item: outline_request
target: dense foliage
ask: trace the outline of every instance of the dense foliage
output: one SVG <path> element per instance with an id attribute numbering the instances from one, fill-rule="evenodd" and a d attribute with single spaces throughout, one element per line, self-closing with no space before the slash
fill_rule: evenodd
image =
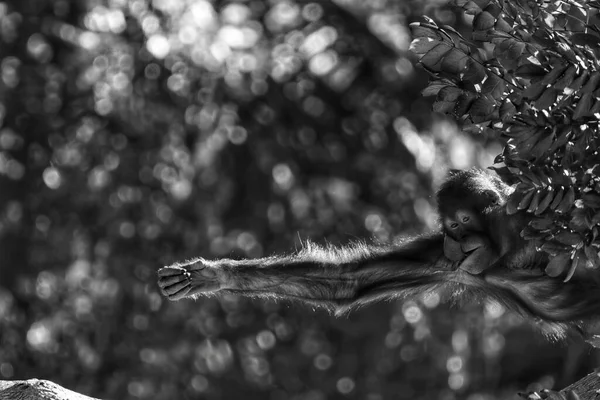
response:
<path id="1" fill-rule="evenodd" d="M 450 114 L 462 121 L 467 130 L 500 132 L 509 139 L 496 161 L 504 164 L 496 169 L 506 181 L 519 184 L 507 205 L 509 213 L 525 210 L 537 216 L 521 234 L 525 238 L 536 240 L 540 248 L 554 256 L 546 271 L 549 276 L 563 276 L 567 282 L 579 268 L 599 267 L 600 224 L 600 138 L 598 134 L 600 113 L 600 21 L 598 13 L 600 5 L 597 1 L 552 1 L 458 0 L 454 3 L 472 18 L 472 32 L 468 40 L 451 27 L 440 27 L 432 20 L 412 25 L 415 40 L 412 46 L 422 65 L 436 77 L 423 93 L 435 96 L 434 110 Z"/>
<path id="2" fill-rule="evenodd" d="M 448 309 L 434 296 L 408 302 L 376 305 L 343 320 L 290 305 L 234 297 L 165 303 L 155 285 L 158 267 L 186 257 L 251 257 L 292 250 L 306 239 L 337 244 L 361 238 L 386 241 L 438 226 L 431 195 L 447 169 L 491 164 L 501 146 L 482 135 L 472 138 L 460 132 L 452 123 L 429 112 L 430 104 L 419 94 L 428 79 L 409 62 L 410 22 L 425 13 L 462 31 L 471 24 L 453 10 L 431 1 L 338 1 L 334 2 L 162 0 L 21 0 L 0 2 L 0 374 L 3 379 L 46 378 L 74 390 L 104 398 L 317 399 L 340 396 L 372 399 L 405 398 L 496 398 L 508 393 L 572 381 L 592 357 L 578 345 L 552 348 L 499 306 L 487 304 Z"/>

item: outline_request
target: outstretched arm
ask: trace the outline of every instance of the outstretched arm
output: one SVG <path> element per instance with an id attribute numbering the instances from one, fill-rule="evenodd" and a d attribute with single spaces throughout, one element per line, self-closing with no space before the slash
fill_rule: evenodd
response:
<path id="1" fill-rule="evenodd" d="M 550 336 L 563 337 L 569 327 L 585 328 L 590 321 L 597 320 L 600 310 L 599 278 L 592 271 L 589 278 L 576 276 L 568 282 L 547 276 L 544 271 L 549 261 L 547 256 L 537 251 L 535 243 L 522 240 L 519 234 L 531 219 L 523 214 L 507 215 L 504 205 L 513 190 L 498 179 L 479 170 L 452 172 L 437 194 L 442 232 L 410 239 L 399 244 L 386 247 L 359 245 L 337 248 L 308 245 L 297 254 L 248 260 L 210 260 L 198 259 L 159 269 L 159 285 L 163 294 L 173 300 L 220 292 L 231 292 L 249 296 L 295 299 L 328 309 L 338 314 L 378 300 L 408 297 L 437 289 L 445 289 L 452 296 L 467 293 L 477 299 L 492 298 L 524 316 L 541 322 L 539 326 Z M 592 324 L 595 333 L 599 329 Z"/>
<path id="2" fill-rule="evenodd" d="M 478 278 L 456 269 L 460 263 L 445 258 L 443 248 L 444 239 L 442 233 L 418 237 L 394 246 L 380 247 L 361 244 L 338 248 L 324 248 L 310 244 L 297 254 L 286 256 L 277 256 L 248 260 L 235 260 L 225 259 L 212 261 L 199 259 L 166 267 L 159 270 L 159 285 L 164 295 L 173 300 L 224 291 L 250 296 L 296 299 L 314 305 L 326 308 L 335 313 L 343 313 L 349 310 L 374 301 L 399 297 L 404 298 L 446 285 L 476 285 Z"/>
<path id="3" fill-rule="evenodd" d="M 526 246 L 498 258 L 485 241 L 466 240 L 460 251 L 465 252 L 460 261 L 453 261 L 444 254 L 449 252 L 443 233 L 414 238 L 394 246 L 382 247 L 359 245 L 336 248 L 324 248 L 309 244 L 299 253 L 288 256 L 277 256 L 248 260 L 210 260 L 198 259 L 165 267 L 158 271 L 161 292 L 171 300 L 228 292 L 248 296 L 298 300 L 311 305 L 325 308 L 338 315 L 379 300 L 409 297 L 440 289 L 450 296 L 470 295 L 474 299 L 491 298 L 526 317 L 538 322 L 538 326 L 546 335 L 563 339 L 569 327 L 581 327 L 581 323 L 600 314 L 600 294 L 595 283 L 576 280 L 563 283 L 561 279 L 552 278 L 542 274 L 546 259 L 541 259 L 533 246 Z M 508 268 L 518 264 L 521 268 Z"/>

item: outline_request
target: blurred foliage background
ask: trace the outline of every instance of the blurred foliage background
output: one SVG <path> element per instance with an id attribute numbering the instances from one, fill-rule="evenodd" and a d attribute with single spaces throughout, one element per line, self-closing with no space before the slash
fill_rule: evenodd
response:
<path id="1" fill-rule="evenodd" d="M 518 390 L 563 386 L 591 369 L 598 355 L 575 339 L 567 345 L 549 344 L 517 317 L 490 303 L 444 306 L 436 296 L 373 306 L 341 319 L 297 305 L 244 299 L 233 296 L 167 303 L 159 294 L 155 282 L 158 267 L 190 257 L 254 257 L 295 250 L 304 240 L 341 245 L 357 239 L 389 240 L 438 227 L 432 195 L 448 169 L 490 165 L 502 146 L 486 137 L 465 136 L 452 122 L 430 112 L 430 102 L 419 94 L 429 78 L 415 67 L 407 51 L 410 40 L 407 24 L 426 14 L 459 30 L 471 23 L 439 0 L 234 1 L 180 0 L 23 0 L 0 2 L 0 377 L 4 379 L 44 378 L 95 397 L 122 399 L 306 399 L 511 399 Z"/>

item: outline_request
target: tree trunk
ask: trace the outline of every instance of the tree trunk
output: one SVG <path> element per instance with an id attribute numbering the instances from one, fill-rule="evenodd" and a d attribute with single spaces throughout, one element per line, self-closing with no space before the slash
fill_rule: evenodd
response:
<path id="1" fill-rule="evenodd" d="M 74 392 L 52 382 L 46 380 L 30 379 L 25 381 L 0 381 L 0 400 L 101 400 Z M 575 391 L 578 395 L 580 400 L 596 400 L 600 389 L 600 374 L 593 372 L 559 392 L 567 398 L 570 391 Z"/>
<path id="2" fill-rule="evenodd" d="M 563 389 L 560 393 L 566 396 L 571 391 L 575 391 L 578 395 L 580 400 L 596 400 L 600 392 L 600 378 L 599 373 L 593 372 L 576 382 Z"/>
<path id="3" fill-rule="evenodd" d="M 34 379 L 29 380 L 7 381 L 0 381 L 0 400 L 100 400 L 95 398 L 89 397 L 67 389 L 50 381 Z"/>

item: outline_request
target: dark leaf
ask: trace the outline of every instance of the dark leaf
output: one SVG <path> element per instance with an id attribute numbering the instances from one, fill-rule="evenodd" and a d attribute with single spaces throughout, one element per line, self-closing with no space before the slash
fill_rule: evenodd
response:
<path id="1" fill-rule="evenodd" d="M 584 249 L 587 258 L 591 264 L 591 266 L 596 268 L 600 266 L 600 257 L 598 253 L 598 249 L 593 246 L 589 245 L 591 246 L 585 246 Z"/>
<path id="2" fill-rule="evenodd" d="M 562 253 L 550 258 L 549 262 L 545 269 L 546 274 L 551 277 L 557 277 L 565 273 L 571 261 L 570 254 L 568 253 Z"/>
<path id="3" fill-rule="evenodd" d="M 567 189 L 565 189 L 565 194 L 562 199 L 560 203 L 556 208 L 556 211 L 559 212 L 564 213 L 568 211 L 573 207 L 574 203 L 575 195 L 573 186 L 571 186 Z"/>
<path id="4" fill-rule="evenodd" d="M 468 58 L 467 63 L 466 70 L 462 73 L 461 77 L 460 77 L 462 81 L 469 82 L 474 85 L 479 84 L 486 78 L 486 70 L 482 65 L 471 58 Z"/>
<path id="5" fill-rule="evenodd" d="M 512 102 L 508 100 L 506 100 L 500 107 L 499 114 L 500 112 L 500 118 L 502 122 L 506 122 L 512 119 L 512 118 L 516 112 L 516 108 Z"/>
<path id="6" fill-rule="evenodd" d="M 436 101 L 433 105 L 433 109 L 435 112 L 446 113 L 452 113 L 456 105 L 456 102 L 461 94 L 463 93 L 463 90 L 453 86 L 446 86 L 439 91 L 437 96 Z"/>
<path id="7" fill-rule="evenodd" d="M 455 117 L 460 118 L 468 111 L 476 97 L 477 97 L 474 93 L 470 92 L 463 92 L 459 97 L 456 102 L 455 107 L 453 111 Z"/>
<path id="8" fill-rule="evenodd" d="M 465 67 L 469 58 L 469 56 L 455 48 L 452 48 L 449 52 L 445 54 L 441 67 L 442 71 L 448 72 L 454 75 L 459 74 Z"/>
<path id="9" fill-rule="evenodd" d="M 535 102 L 535 106 L 538 110 L 542 110 L 550 108 L 556 100 L 557 95 L 557 91 L 551 86 L 546 88 L 542 94 Z"/>
<path id="10" fill-rule="evenodd" d="M 529 157 L 529 153 L 539 141 L 543 138 L 545 134 L 544 129 L 537 129 L 535 134 L 528 137 L 524 136 L 511 140 L 511 142 L 517 146 L 516 151 L 520 154 L 523 159 L 527 159 Z M 521 172 L 523 172 L 523 176 L 529 176 L 529 171 L 526 170 Z"/>
<path id="11" fill-rule="evenodd" d="M 570 38 L 573 44 L 585 46 L 585 45 L 589 46 L 593 48 L 597 48 L 600 44 L 600 38 L 599 36 L 587 33 L 574 33 Z"/>
<path id="12" fill-rule="evenodd" d="M 547 84 L 553 85 L 555 84 L 557 79 L 565 72 L 568 67 L 568 64 L 562 63 L 557 65 L 555 64 L 553 69 L 542 79 L 541 84 L 544 85 L 549 85 Z"/>
<path id="13" fill-rule="evenodd" d="M 590 93 L 594 92 L 597 88 L 600 81 L 600 71 L 595 71 L 590 75 L 589 79 L 586 83 L 581 89 L 580 91 L 583 93 Z"/>
<path id="14" fill-rule="evenodd" d="M 541 201 L 543 192 L 539 189 L 535 191 L 533 196 L 527 209 L 528 212 L 531 213 L 535 212 L 537 209 L 540 201 Z"/>
<path id="15" fill-rule="evenodd" d="M 411 42 L 409 50 L 418 56 L 422 57 L 441 43 L 440 41 L 432 39 L 431 37 L 419 37 Z"/>
<path id="16" fill-rule="evenodd" d="M 493 28 L 495 23 L 495 19 L 488 11 L 484 11 L 475 16 L 473 23 L 473 29 L 476 30 L 485 31 Z"/>
<path id="17" fill-rule="evenodd" d="M 594 100 L 594 102 L 590 109 L 589 113 L 590 115 L 594 115 L 598 113 L 600 113 L 600 100 Z"/>
<path id="18" fill-rule="evenodd" d="M 555 26 L 557 26 L 564 29 L 566 26 L 568 21 L 567 20 L 567 16 L 564 14 L 560 14 L 555 17 Z"/>
<path id="19" fill-rule="evenodd" d="M 486 96 L 481 96 L 475 100 L 472 105 L 470 111 L 472 116 L 483 117 L 489 117 L 494 110 L 496 103 L 494 99 L 490 97 Z"/>
<path id="20" fill-rule="evenodd" d="M 551 146 L 549 150 L 551 153 L 557 151 L 561 147 L 565 145 L 568 141 L 572 130 L 572 125 L 562 125 L 556 128 L 557 132 L 556 139 Z"/>
<path id="21" fill-rule="evenodd" d="M 450 86 L 455 87 L 455 86 L 452 82 L 444 80 L 440 80 L 436 81 L 430 82 L 428 86 L 421 92 L 423 96 L 430 96 L 437 95 L 441 89 L 442 89 L 447 86 Z"/>
<path id="22" fill-rule="evenodd" d="M 495 2 L 490 2 L 484 10 L 485 12 L 489 13 L 492 17 L 497 18 L 501 14 L 502 10 L 502 8 Z"/>
<path id="23" fill-rule="evenodd" d="M 571 251 L 572 247 L 564 245 L 555 241 L 546 241 L 541 245 L 541 249 L 548 253 L 548 254 L 555 255 L 561 254 L 568 251 Z"/>
<path id="24" fill-rule="evenodd" d="M 495 99 L 499 99 L 503 96 L 506 84 L 505 84 L 504 80 L 493 74 L 490 74 L 484 83 L 481 92 L 485 94 L 489 94 L 491 96 Z"/>
<path id="25" fill-rule="evenodd" d="M 534 189 L 525 192 L 517 206 L 517 210 L 523 210 L 529 207 L 529 205 L 534 196 L 536 192 Z"/>
<path id="26" fill-rule="evenodd" d="M 520 66 L 516 69 L 515 74 L 517 76 L 529 79 L 534 78 L 540 77 L 544 76 L 547 72 L 545 69 L 540 66 L 533 64 L 525 64 Z"/>
<path id="27" fill-rule="evenodd" d="M 554 240 L 558 241 L 560 243 L 571 246 L 575 246 L 581 244 L 583 240 L 580 234 L 566 230 L 564 230 L 554 235 Z"/>
<path id="28" fill-rule="evenodd" d="M 570 86 L 573 82 L 575 78 L 577 71 L 577 66 L 573 65 L 571 65 L 564 73 L 556 83 L 554 86 L 554 89 L 561 90 L 565 89 L 565 88 Z"/>
<path id="29" fill-rule="evenodd" d="M 595 209 L 600 208 L 600 196 L 598 193 L 592 192 L 588 192 L 584 194 L 583 193 L 582 199 L 584 203 L 585 206 L 590 207 Z"/>
<path id="30" fill-rule="evenodd" d="M 477 13 L 481 12 L 481 8 L 478 4 L 473 1 L 458 0 L 456 3 L 458 6 L 463 8 L 467 14 L 473 15 Z"/>
<path id="31" fill-rule="evenodd" d="M 554 210 L 559 205 L 563 198 L 565 193 L 565 189 L 564 186 L 561 186 L 558 190 L 552 201 L 550 205 L 550 209 Z"/>
<path id="32" fill-rule="evenodd" d="M 508 33 L 512 31 L 512 25 L 507 22 L 506 21 L 506 20 L 502 18 L 498 18 L 495 25 L 495 28 L 497 31 L 506 32 Z"/>
<path id="33" fill-rule="evenodd" d="M 568 89 L 572 90 L 574 92 L 578 92 L 587 81 L 589 77 L 589 70 L 585 69 L 584 69 L 580 75 L 568 86 Z"/>
<path id="34" fill-rule="evenodd" d="M 457 87 L 453 86 L 447 86 L 443 88 L 438 92 L 437 100 L 440 101 L 449 101 L 453 102 L 457 100 L 459 96 L 463 93 L 463 90 Z"/>
<path id="35" fill-rule="evenodd" d="M 573 113 L 573 119 L 576 120 L 584 116 L 590 115 L 590 111 L 592 103 L 592 93 L 584 93 L 579 100 L 577 104 Z"/>
<path id="36" fill-rule="evenodd" d="M 522 95 L 524 99 L 534 100 L 538 98 L 545 90 L 547 85 L 543 84 L 540 82 L 533 84 L 528 87 L 524 90 Z"/>
<path id="37" fill-rule="evenodd" d="M 546 233 L 541 233 L 531 227 L 525 227 L 520 233 L 520 235 L 523 239 L 528 240 L 537 240 L 542 238 L 546 236 Z"/>
<path id="38" fill-rule="evenodd" d="M 600 224 L 600 211 L 593 216 L 591 221 L 593 225 Z"/>
<path id="39" fill-rule="evenodd" d="M 443 42 L 437 42 L 437 45 L 428 51 L 421 57 L 420 62 L 428 68 L 434 71 L 442 71 L 442 62 L 445 55 L 449 53 L 454 48 Z"/>
<path id="40" fill-rule="evenodd" d="M 471 35 L 471 37 L 474 41 L 483 42 L 490 42 L 493 40 L 493 36 L 491 35 L 489 30 L 487 31 L 473 31 Z"/>
<path id="41" fill-rule="evenodd" d="M 536 211 L 535 210 L 535 215 L 540 215 L 547 209 L 554 198 L 554 197 L 556 193 L 552 186 L 550 186 L 542 200 L 540 202 Z"/>
<path id="42" fill-rule="evenodd" d="M 518 66 L 518 60 L 521 55 L 525 49 L 526 45 L 522 42 L 511 38 L 512 39 L 506 39 L 496 46 L 494 53 L 495 55 L 507 69 L 516 69 Z"/>
<path id="43" fill-rule="evenodd" d="M 550 182 L 548 182 L 548 177 L 541 173 L 539 169 L 534 170 L 532 169 L 524 169 L 520 171 L 522 173 L 521 177 L 526 178 L 530 182 L 536 187 L 543 187 Z M 544 130 L 540 129 L 539 132 L 540 137 L 545 134 Z"/>
<path id="44" fill-rule="evenodd" d="M 592 227 L 591 222 L 590 209 L 576 208 L 571 212 L 571 219 L 568 225 L 569 229 L 580 232 L 587 231 Z"/>
<path id="45" fill-rule="evenodd" d="M 572 260 L 571 265 L 566 277 L 565 276 L 564 282 L 568 282 L 571 279 L 575 272 L 578 267 L 583 264 L 582 262 L 586 255 L 581 253 L 583 252 L 577 251 L 575 254 L 574 258 Z"/>
<path id="46" fill-rule="evenodd" d="M 544 133 L 539 141 L 534 146 L 531 150 L 530 155 L 534 160 L 538 160 L 548 151 L 554 140 L 554 134 L 548 133 Z"/>
<path id="47" fill-rule="evenodd" d="M 537 131 L 537 127 L 529 125 L 513 124 L 508 127 L 504 133 L 505 136 L 512 138 L 520 138 L 522 137 L 527 138 L 533 136 Z"/>
<path id="48" fill-rule="evenodd" d="M 576 55 L 571 46 L 561 42 L 557 42 L 555 46 L 558 51 L 564 58 L 564 59 L 573 64 L 578 63 L 577 55 Z"/>
<path id="49" fill-rule="evenodd" d="M 436 26 L 425 23 L 415 22 L 410 24 L 412 35 L 416 40 L 420 38 L 430 38 L 436 41 L 440 41 L 441 39 Z M 411 45 L 411 51 L 412 49 L 412 43 Z"/>
<path id="50" fill-rule="evenodd" d="M 456 29 L 451 26 L 447 25 L 444 25 L 442 26 L 444 30 L 445 31 L 450 34 L 454 35 L 458 38 L 462 40 L 464 40 L 464 38 Z"/>
<path id="51" fill-rule="evenodd" d="M 574 3 L 570 3 L 570 8 L 568 14 L 570 16 L 577 19 L 577 20 L 584 21 L 585 23 L 586 17 L 586 12 L 581 8 L 580 8 L 576 2 L 572 2 Z"/>
<path id="52" fill-rule="evenodd" d="M 550 229 L 555 226 L 554 220 L 550 218 L 546 217 L 544 218 L 537 218 L 531 221 L 529 224 L 531 227 L 539 231 L 542 231 Z"/>

